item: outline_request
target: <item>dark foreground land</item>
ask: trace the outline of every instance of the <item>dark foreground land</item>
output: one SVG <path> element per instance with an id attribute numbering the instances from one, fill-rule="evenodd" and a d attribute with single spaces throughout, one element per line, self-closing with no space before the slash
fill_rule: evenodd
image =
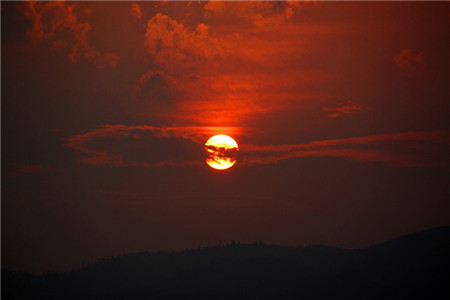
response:
<path id="1" fill-rule="evenodd" d="M 450 299 L 450 227 L 443 227 L 399 238 L 370 248 L 358 250 L 346 250 L 321 246 L 289 247 L 259 244 L 235 244 L 184 251 L 180 253 L 138 253 L 102 260 L 81 269 L 65 273 L 53 273 L 36 276 L 24 273 L 2 270 L 2 299 L 209 299 Z"/>

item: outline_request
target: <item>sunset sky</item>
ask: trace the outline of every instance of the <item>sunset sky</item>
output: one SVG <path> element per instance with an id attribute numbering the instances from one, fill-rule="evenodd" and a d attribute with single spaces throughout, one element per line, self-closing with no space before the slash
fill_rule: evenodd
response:
<path id="1" fill-rule="evenodd" d="M 319 244 L 347 248 L 364 247 L 413 232 L 450 224 L 450 35 L 450 2 L 384 2 L 74 2 L 1 2 L 2 198 L 1 196 L 2 268 L 32 272 L 65 271 L 102 258 L 139 251 L 179 250 L 235 241 L 296 245 Z M 205 141 L 214 134 L 227 134 L 236 140 L 240 149 L 236 164 L 224 172 L 211 169 L 205 162 Z"/>

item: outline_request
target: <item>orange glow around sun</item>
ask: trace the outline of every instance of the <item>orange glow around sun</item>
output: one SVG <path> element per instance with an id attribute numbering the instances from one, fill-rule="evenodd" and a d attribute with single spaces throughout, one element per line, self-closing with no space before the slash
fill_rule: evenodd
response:
<path id="1" fill-rule="evenodd" d="M 236 162 L 236 158 L 238 150 L 238 145 L 234 139 L 226 135 L 215 135 L 210 138 L 205 144 L 205 148 L 208 156 L 205 162 L 212 168 L 219 170 L 225 170 L 231 168 Z"/>

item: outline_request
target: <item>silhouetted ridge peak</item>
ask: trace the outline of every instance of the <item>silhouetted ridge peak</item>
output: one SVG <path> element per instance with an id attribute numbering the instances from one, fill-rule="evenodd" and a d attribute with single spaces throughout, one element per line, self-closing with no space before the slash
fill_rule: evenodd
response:
<path id="1" fill-rule="evenodd" d="M 385 243 L 365 249 L 346 250 L 322 246 L 291 247 L 261 244 L 233 244 L 184 250 L 180 252 L 145 252 L 125 255 L 99 261 L 81 269 L 65 273 L 54 273 L 37 276 L 14 272 L 2 271 L 3 291 L 6 299 L 213 299 L 394 299 L 403 298 L 446 299 L 450 296 L 447 278 L 449 268 L 450 238 L 450 227 L 442 227 L 394 239 Z"/>

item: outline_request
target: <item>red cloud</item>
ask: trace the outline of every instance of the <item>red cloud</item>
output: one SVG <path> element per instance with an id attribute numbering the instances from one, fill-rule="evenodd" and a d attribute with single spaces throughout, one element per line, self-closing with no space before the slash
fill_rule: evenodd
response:
<path id="1" fill-rule="evenodd" d="M 426 64 L 423 59 L 423 52 L 421 52 L 415 55 L 412 50 L 409 48 L 408 49 L 404 49 L 401 53 L 395 56 L 394 59 L 395 63 L 401 68 L 407 69 L 410 70 L 423 70 L 426 68 Z"/>
<path id="2" fill-rule="evenodd" d="M 100 67 L 110 67 L 115 68 L 119 59 L 115 53 L 103 53 L 89 44 L 87 35 L 91 28 L 89 24 L 79 22 L 74 11 L 75 5 L 66 5 L 66 3 L 57 1 L 41 2 L 29 1 L 22 7 L 22 11 L 25 16 L 34 23 L 31 28 L 27 31 L 28 35 L 32 41 L 37 42 L 44 40 L 51 41 L 53 47 L 58 51 L 68 47 L 69 51 L 68 55 L 70 63 L 76 63 L 82 57 Z"/>
<path id="3" fill-rule="evenodd" d="M 143 18 L 142 17 L 142 10 L 140 5 L 136 3 L 133 3 L 129 11 L 130 15 L 131 15 L 139 19 Z"/>
<path id="4" fill-rule="evenodd" d="M 208 27 L 204 24 L 199 24 L 193 32 L 189 30 L 175 20 L 163 14 L 159 13 L 148 21 L 146 34 L 145 34 L 147 49 L 148 53 L 155 57 L 155 61 L 161 66 L 166 69 L 174 68 L 175 65 L 177 69 L 185 67 L 186 62 L 190 64 L 196 61 L 207 60 L 222 54 L 223 51 L 219 45 L 219 41 L 212 35 L 208 31 Z M 172 73 L 178 71 L 171 69 Z"/>
<path id="5" fill-rule="evenodd" d="M 315 25 L 309 25 L 288 23 L 288 19 L 284 16 L 285 10 L 291 4 L 263 3 L 257 4 L 242 2 L 233 4 L 229 7 L 225 5 L 226 9 L 242 11 L 255 10 L 266 18 L 283 15 L 280 20 L 288 27 L 284 30 L 273 30 L 273 24 L 262 23 L 244 32 L 239 31 L 239 25 L 228 22 L 217 24 L 214 17 L 211 25 L 200 24 L 188 27 L 166 15 L 158 13 L 148 21 L 145 37 L 146 49 L 154 68 L 141 76 L 134 94 L 139 95 L 151 76 L 158 74 L 165 79 L 162 93 L 153 89 L 148 100 L 162 98 L 170 99 L 173 105 L 169 107 L 157 107 L 149 105 L 138 113 L 163 116 L 175 123 L 193 123 L 221 125 L 236 125 L 255 115 L 286 108 L 294 102 L 299 103 L 305 98 L 314 99 L 319 95 L 312 86 L 324 81 L 329 75 L 319 70 L 303 70 L 299 68 L 292 68 L 293 61 L 300 61 L 308 49 L 301 38 L 303 34 L 342 34 L 334 28 L 319 28 Z M 221 3 L 208 3 L 205 8 L 208 13 L 223 14 L 211 7 Z M 292 35 L 297 35 L 299 39 L 292 39 Z M 274 72 L 274 70 L 283 70 L 283 72 Z"/>

